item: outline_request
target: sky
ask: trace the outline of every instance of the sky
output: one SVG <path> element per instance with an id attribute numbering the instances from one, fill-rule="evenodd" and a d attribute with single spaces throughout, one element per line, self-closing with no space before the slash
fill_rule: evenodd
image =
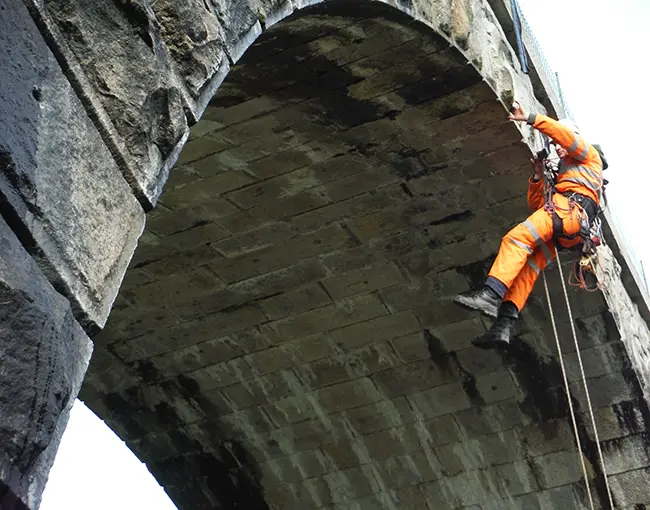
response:
<path id="1" fill-rule="evenodd" d="M 559 73 L 566 100 L 587 141 L 601 144 L 611 165 L 605 176 L 610 182 L 607 191 L 610 210 L 626 239 L 627 247 L 650 274 L 650 237 L 645 219 L 649 213 L 641 208 L 648 201 L 645 180 L 650 164 L 642 155 L 643 150 L 650 147 L 650 141 L 646 139 L 647 123 L 650 119 L 650 94 L 646 92 L 650 76 L 646 52 L 650 50 L 650 0 L 520 0 L 524 14 L 532 28 L 552 68 Z M 143 510 L 175 510 L 174 506 L 146 468 L 110 430 L 106 425 L 81 403 L 76 402 L 43 497 L 42 510 Z"/>

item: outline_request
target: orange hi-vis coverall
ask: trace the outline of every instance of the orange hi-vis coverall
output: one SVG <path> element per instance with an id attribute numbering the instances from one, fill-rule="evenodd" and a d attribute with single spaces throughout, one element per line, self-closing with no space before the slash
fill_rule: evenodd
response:
<path id="1" fill-rule="evenodd" d="M 561 219 L 563 232 L 567 237 L 554 235 L 553 213 L 544 209 L 544 180 L 535 181 L 529 180 L 528 203 L 531 210 L 535 211 L 524 221 L 508 232 L 503 238 L 498 255 L 490 270 L 487 285 L 501 295 L 504 301 L 512 301 L 520 311 L 526 302 L 540 273 L 555 257 L 554 238 L 562 246 L 569 248 L 578 245 L 582 240 L 578 235 L 582 221 L 586 216 L 586 212 L 566 196 L 573 193 L 584 195 L 599 204 L 602 185 L 602 163 L 599 153 L 567 127 L 546 116 L 531 114 L 527 122 L 568 151 L 568 156 L 562 159 L 559 167 L 557 180 L 552 198 L 557 216 Z"/>

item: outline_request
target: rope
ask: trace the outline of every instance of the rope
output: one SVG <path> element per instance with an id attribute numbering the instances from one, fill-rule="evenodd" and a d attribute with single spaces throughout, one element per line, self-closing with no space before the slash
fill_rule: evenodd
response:
<path id="1" fill-rule="evenodd" d="M 592 287 L 590 287 L 584 274 L 589 273 L 596 274 L 595 263 L 594 264 L 595 255 L 590 255 L 588 256 L 584 256 L 577 262 L 573 264 L 570 272 L 568 284 L 573 287 L 579 288 L 588 292 L 593 292 L 602 290 L 602 286 L 600 281 L 596 280 L 596 284 Z"/>
<path id="2" fill-rule="evenodd" d="M 564 278 L 558 251 L 555 246 L 555 253 L 557 260 L 558 269 L 566 303 L 575 347 L 582 380 L 585 392 L 592 427 L 602 469 L 605 484 L 609 501 L 610 509 L 614 509 L 613 499 L 607 473 L 596 424 L 585 374 L 580 351 L 567 289 Z M 567 397 L 569 401 L 571 400 L 567 385 Z M 547 295 L 550 308 L 550 297 L 547 290 Z M 593 503 L 590 494 L 589 497 L 593 509 Z M 575 438 L 579 439 L 577 434 Z M 559 340 L 558 342 L 558 350 L 559 348 Z M 565 378 L 566 385 L 568 383 Z"/>
<path id="3" fill-rule="evenodd" d="M 568 379 L 565 367 L 554 315 L 545 270 L 542 273 L 547 301 L 557 349 L 562 374 L 564 382 L 566 395 L 573 427 L 574 434 L 578 451 L 587 493 L 591 510 L 595 509 L 592 497 L 589 483 L 589 479 L 582 449 L 575 413 L 570 392 Z"/>

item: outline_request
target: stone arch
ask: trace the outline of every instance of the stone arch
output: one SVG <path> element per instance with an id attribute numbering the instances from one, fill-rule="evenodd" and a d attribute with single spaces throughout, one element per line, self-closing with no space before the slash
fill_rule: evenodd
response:
<path id="1" fill-rule="evenodd" d="M 485 323 L 454 308 L 449 296 L 478 282 L 505 226 L 525 209 L 517 176 L 530 153 L 516 127 L 505 120 L 504 106 L 515 97 L 537 106 L 487 4 L 472 2 L 351 2 L 335 0 L 264 15 L 265 33 L 255 27 L 228 49 L 234 67 L 202 88 L 212 99 L 196 101 L 191 115 L 201 115 L 152 213 L 106 329 L 95 338 L 96 350 L 81 397 L 110 424 L 149 467 L 180 508 L 343 508 L 346 504 L 382 508 L 454 508 L 478 503 L 519 506 L 507 484 L 520 483 L 529 493 L 538 481 L 517 434 L 564 413 L 561 395 L 543 399 L 528 375 L 509 372 L 498 355 L 484 359 L 467 348 L 472 335 L 484 330 Z M 527 401 L 516 400 L 517 382 L 533 395 Z M 533 367 L 539 360 L 527 351 L 521 355 Z M 541 374 L 543 388 L 557 382 Z"/>

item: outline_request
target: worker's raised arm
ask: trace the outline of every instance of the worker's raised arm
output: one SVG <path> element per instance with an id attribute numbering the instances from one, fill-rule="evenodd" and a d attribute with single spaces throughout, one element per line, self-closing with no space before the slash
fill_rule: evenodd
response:
<path id="1" fill-rule="evenodd" d="M 527 123 L 542 133 L 550 138 L 556 143 L 567 150 L 569 156 L 578 161 L 583 162 L 595 156 L 589 152 L 596 152 L 589 144 L 587 144 L 581 136 L 575 134 L 570 128 L 559 122 L 549 117 L 539 114 L 530 114 L 527 119 Z"/>
<path id="2" fill-rule="evenodd" d="M 518 102 L 514 102 L 509 119 L 515 121 L 525 121 L 539 131 L 550 138 L 556 143 L 565 149 L 570 157 L 578 161 L 583 162 L 589 159 L 599 158 L 598 154 L 594 148 L 583 140 L 580 136 L 575 134 L 571 129 L 560 122 L 544 115 L 536 114 L 527 114 Z"/>

